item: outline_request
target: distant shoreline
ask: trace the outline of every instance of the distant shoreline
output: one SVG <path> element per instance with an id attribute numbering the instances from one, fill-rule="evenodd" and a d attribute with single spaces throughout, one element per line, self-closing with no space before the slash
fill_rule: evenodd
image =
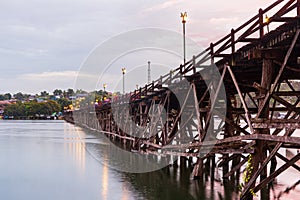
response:
<path id="1" fill-rule="evenodd" d="M 64 120 L 64 117 L 62 116 L 57 117 L 53 116 L 37 117 L 20 116 L 17 117 L 13 116 L 6 117 L 2 116 L 1 116 L 0 115 L 0 120 Z"/>

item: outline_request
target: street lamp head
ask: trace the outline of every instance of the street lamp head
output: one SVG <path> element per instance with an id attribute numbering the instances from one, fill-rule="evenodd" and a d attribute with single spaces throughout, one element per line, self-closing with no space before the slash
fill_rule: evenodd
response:
<path id="1" fill-rule="evenodd" d="M 270 21 L 270 19 L 266 14 L 265 17 L 265 21 L 268 25 Z"/>
<path id="2" fill-rule="evenodd" d="M 187 12 L 183 12 L 185 13 L 181 13 L 182 23 L 186 23 L 187 17 Z"/>
<path id="3" fill-rule="evenodd" d="M 126 68 L 122 68 L 122 73 L 125 74 L 126 72 Z"/>

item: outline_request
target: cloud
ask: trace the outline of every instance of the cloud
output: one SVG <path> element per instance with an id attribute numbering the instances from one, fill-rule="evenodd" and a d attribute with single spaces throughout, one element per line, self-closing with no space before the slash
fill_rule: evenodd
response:
<path id="1" fill-rule="evenodd" d="M 43 87 L 48 88 L 55 87 L 64 88 L 73 86 L 77 71 L 85 57 L 86 57 L 93 48 L 113 35 L 133 29 L 147 27 L 159 27 L 182 32 L 182 26 L 180 18 L 180 12 L 187 11 L 189 16 L 187 24 L 187 36 L 206 46 L 228 33 L 231 28 L 235 28 L 244 21 L 257 13 L 259 7 L 264 8 L 274 0 L 254 0 L 250 2 L 245 2 L 241 7 L 238 0 L 215 0 L 205 1 L 193 0 L 189 1 L 179 0 L 154 0 L 145 2 L 113 0 L 109 1 L 85 0 L 68 1 L 64 0 L 47 0 L 43 1 L 29 0 L 12 0 L 10 1 L 0 1 L 0 65 L 2 82 L 0 90 L 11 91 L 19 90 L 30 91 L 36 91 Z M 102 81 L 108 82 L 114 79 L 119 81 L 119 75 Z M 108 49 L 107 54 L 115 50 Z M 131 63 L 124 63 L 127 67 Z"/>
<path id="2" fill-rule="evenodd" d="M 63 78 L 66 79 L 75 79 L 77 76 L 78 72 L 76 71 L 60 71 L 56 72 L 49 72 L 35 73 L 31 73 L 20 75 L 19 78 L 25 80 L 38 80 L 47 81 L 55 79 L 57 79 L 55 80 Z"/>
<path id="3" fill-rule="evenodd" d="M 209 21 L 210 23 L 215 24 L 225 24 L 223 23 L 228 24 L 235 24 L 239 19 L 237 17 L 229 18 L 219 17 L 221 18 L 211 18 Z"/>
<path id="4" fill-rule="evenodd" d="M 183 2 L 185 1 L 183 0 L 169 0 L 163 3 L 159 4 L 158 4 L 148 8 L 144 9 L 143 12 L 146 12 L 157 11 L 169 8 L 177 5 L 182 3 Z"/>
<path id="5" fill-rule="evenodd" d="M 10 92 L 12 93 L 16 93 L 20 91 L 33 94 L 38 93 L 45 90 L 50 92 L 54 90 L 55 89 L 62 89 L 73 88 L 74 86 L 74 82 L 76 79 L 77 75 L 77 71 L 57 71 L 53 72 L 31 73 L 29 73 L 18 75 L 13 79 L 9 78 L 2 78 L 1 83 L 0 93 Z"/>

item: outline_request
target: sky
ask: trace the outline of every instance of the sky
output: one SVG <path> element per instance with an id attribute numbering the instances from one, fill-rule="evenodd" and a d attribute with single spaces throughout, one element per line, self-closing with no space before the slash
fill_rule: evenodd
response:
<path id="1" fill-rule="evenodd" d="M 0 93 L 15 93 L 19 92 L 35 94 L 45 90 L 51 92 L 55 89 L 61 89 L 76 88 L 76 82 L 78 78 L 78 74 L 84 67 L 97 48 L 101 48 L 102 59 L 107 54 L 114 55 L 119 50 L 117 46 L 105 45 L 119 39 L 129 44 L 138 42 L 132 36 L 140 32 L 135 30 L 150 30 L 145 28 L 153 27 L 174 32 L 180 35 L 182 31 L 182 25 L 180 17 L 180 12 L 188 12 L 188 19 L 186 25 L 186 36 L 200 47 L 207 47 L 212 42 L 217 40 L 230 32 L 231 28 L 237 27 L 257 13 L 259 8 L 265 8 L 275 0 L 254 0 L 250 1 L 230 0 L 212 0 L 208 1 L 192 0 L 146 0 L 142 1 L 124 0 L 112 0 L 108 1 L 98 0 L 12 0 L 8 1 L 0 1 Z M 97 74 L 98 80 L 94 88 L 103 89 L 102 84 L 107 83 L 107 90 L 121 90 L 119 86 L 122 79 L 121 67 L 130 65 L 147 67 L 147 58 L 134 63 L 129 62 L 139 57 L 143 52 L 146 56 L 148 51 L 144 49 L 136 54 L 131 53 L 126 59 L 112 60 L 111 70 L 107 70 L 106 66 L 98 66 L 97 70 L 102 72 Z M 181 61 L 172 58 L 169 53 L 157 54 L 157 50 L 150 57 L 153 64 L 153 75 L 167 71 Z M 145 70 L 140 69 L 134 73 L 126 75 L 126 80 L 132 80 Z M 182 36 L 178 36 L 177 47 L 180 48 Z M 171 64 L 158 60 L 173 60 Z M 141 79 L 146 83 L 147 79 L 146 73 Z M 125 89 L 132 91 L 133 83 Z M 165 70 L 161 70 L 163 65 L 169 65 Z M 168 38 L 168 32 L 164 36 Z M 166 40 L 163 36 L 160 40 Z M 121 57 L 122 52 L 117 56 Z M 160 65 L 155 66 L 159 61 Z M 129 36 L 125 37 L 129 31 Z M 139 84 L 143 84 L 140 80 Z"/>

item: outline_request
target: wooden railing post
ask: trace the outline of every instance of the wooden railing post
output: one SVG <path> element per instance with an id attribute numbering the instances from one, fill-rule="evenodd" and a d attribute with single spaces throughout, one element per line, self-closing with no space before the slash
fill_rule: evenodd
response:
<path id="1" fill-rule="evenodd" d="M 180 82 L 182 80 L 183 72 L 182 67 L 183 69 L 183 65 L 180 65 Z"/>
<path id="2" fill-rule="evenodd" d="M 235 53 L 235 30 L 233 29 L 231 29 L 231 47 L 232 53 Z"/>
<path id="3" fill-rule="evenodd" d="M 212 43 L 211 42 L 210 47 L 211 61 L 211 65 L 215 64 L 214 63 L 214 44 Z"/>
<path id="4" fill-rule="evenodd" d="M 171 85 L 172 79 L 172 70 L 170 70 L 169 75 L 169 85 Z"/>
<path id="5" fill-rule="evenodd" d="M 193 56 L 193 64 L 192 62 L 193 68 L 193 74 L 197 73 L 196 72 L 196 56 Z"/>
<path id="6" fill-rule="evenodd" d="M 154 81 L 152 81 L 152 91 L 154 91 Z"/>
<path id="7" fill-rule="evenodd" d="M 261 9 L 259 9 L 259 20 L 260 34 L 260 38 L 264 35 L 264 31 L 263 18 L 263 10 Z"/>
<path id="8" fill-rule="evenodd" d="M 297 0 L 297 16 L 300 16 L 300 0 Z"/>

